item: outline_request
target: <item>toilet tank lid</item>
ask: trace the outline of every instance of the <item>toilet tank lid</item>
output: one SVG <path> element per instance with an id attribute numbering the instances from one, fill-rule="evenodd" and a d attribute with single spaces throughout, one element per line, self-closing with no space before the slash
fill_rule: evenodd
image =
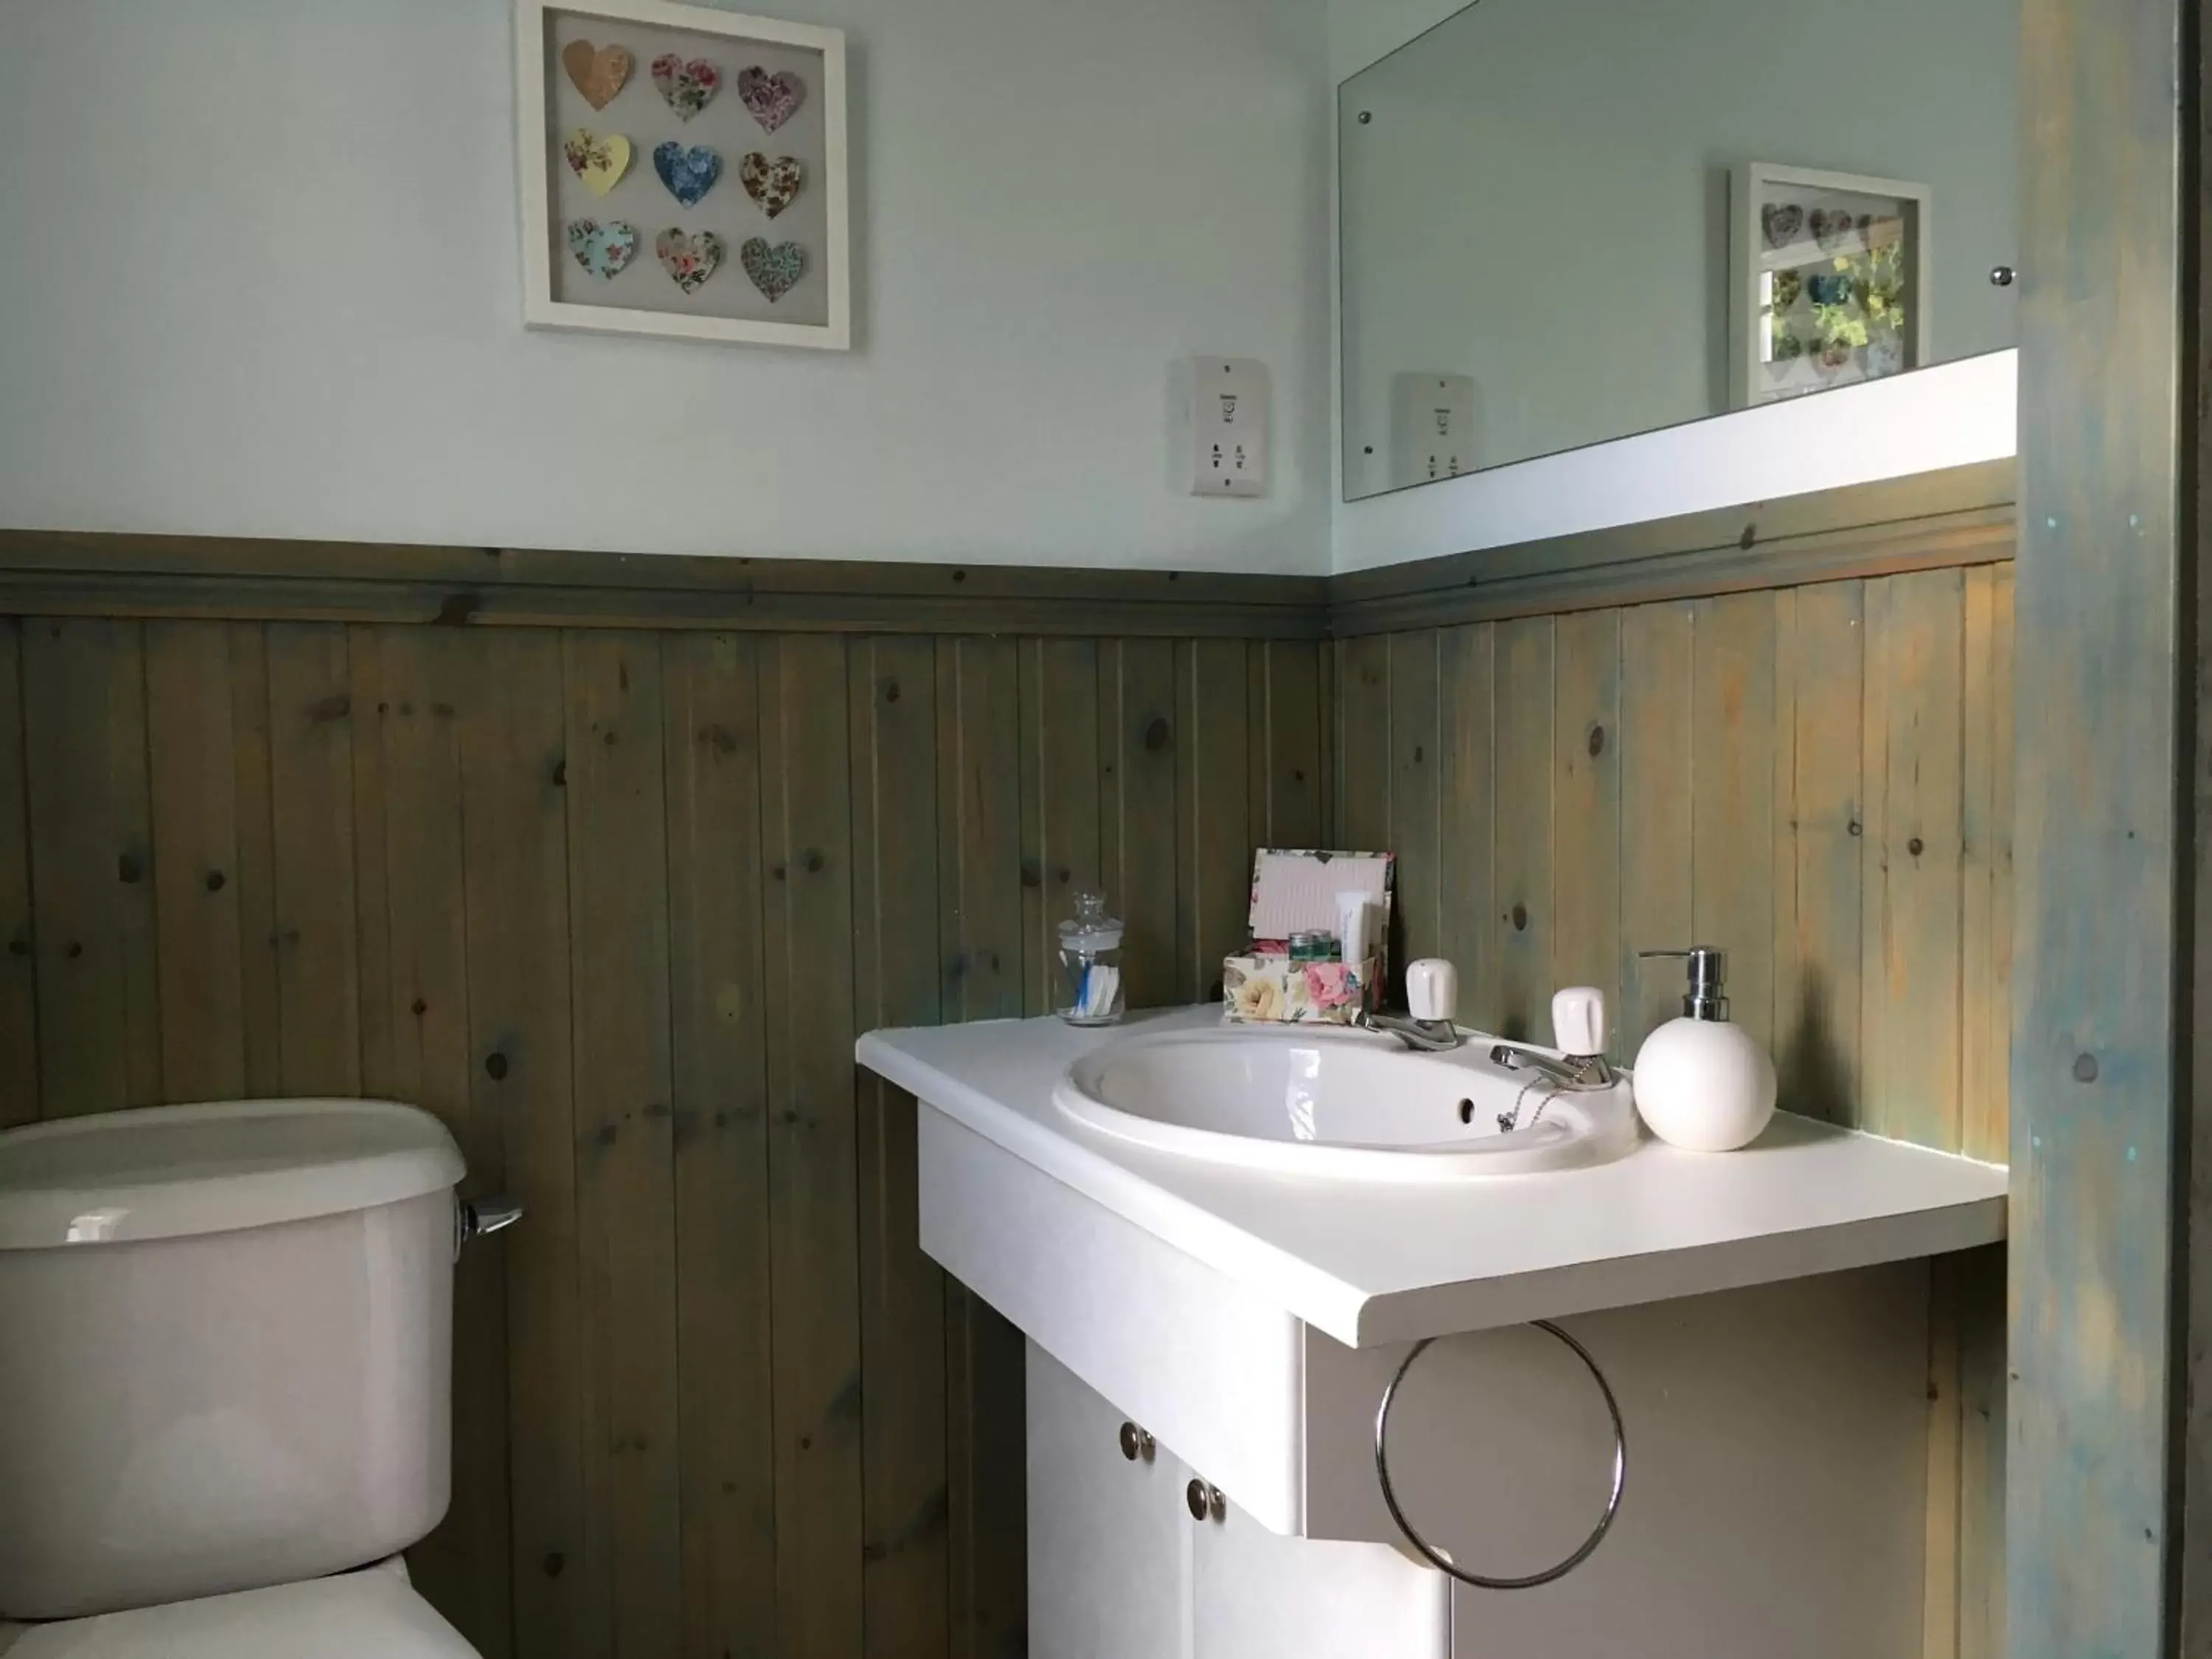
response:
<path id="1" fill-rule="evenodd" d="M 457 1186 L 465 1168 L 453 1139 L 434 1117 L 413 1107 L 377 1100 L 290 1099 L 214 1103 L 122 1111 L 55 1121 L 0 1133 L 0 1251 L 146 1241 L 240 1230 L 364 1210 Z"/>

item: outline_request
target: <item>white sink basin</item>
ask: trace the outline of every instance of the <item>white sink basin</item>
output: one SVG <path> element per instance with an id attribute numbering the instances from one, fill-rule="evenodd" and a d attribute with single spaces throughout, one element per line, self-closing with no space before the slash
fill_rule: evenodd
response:
<path id="1" fill-rule="evenodd" d="M 1073 1062 L 1054 1091 L 1056 1107 L 1079 1122 L 1128 1140 L 1194 1158 L 1283 1173 L 1364 1180 L 1434 1182 L 1569 1170 L 1616 1159 L 1637 1146 L 1640 1133 L 1626 1079 L 1604 1091 L 1565 1091 L 1533 1070 L 1510 1070 L 1488 1060 L 1492 1038 L 1471 1034 L 1462 1048 L 1437 1055 L 1413 1052 L 1380 1033 L 1314 1028 L 1231 1026 L 1218 1030 L 1134 1036 L 1107 1044 Z"/>

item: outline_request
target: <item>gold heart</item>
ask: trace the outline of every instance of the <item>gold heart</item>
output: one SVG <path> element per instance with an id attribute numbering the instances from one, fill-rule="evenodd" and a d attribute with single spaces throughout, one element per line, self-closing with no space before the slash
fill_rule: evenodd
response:
<path id="1" fill-rule="evenodd" d="M 573 83 L 594 110 L 602 110 L 620 92 L 632 70 L 633 58 L 628 49 L 616 44 L 595 49 L 588 40 L 579 39 L 570 42 L 562 49 L 561 60 Z"/>
<path id="2" fill-rule="evenodd" d="M 572 131 L 563 142 L 562 155 L 572 169 L 594 195 L 605 197 L 625 173 L 632 158 L 632 148 L 627 137 L 617 134 L 602 137 L 580 126 Z"/>

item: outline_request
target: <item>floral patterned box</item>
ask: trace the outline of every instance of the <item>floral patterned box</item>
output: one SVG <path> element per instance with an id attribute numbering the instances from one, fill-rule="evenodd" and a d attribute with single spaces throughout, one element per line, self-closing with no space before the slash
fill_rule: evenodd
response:
<path id="1" fill-rule="evenodd" d="M 1227 1018 L 1245 1022 L 1349 1024 L 1371 1004 L 1386 972 L 1387 940 L 1395 879 L 1395 856 L 1388 853 L 1262 848 L 1255 851 L 1246 952 L 1224 958 L 1222 983 Z M 1337 932 L 1336 896 L 1346 888 L 1365 893 L 1374 913 L 1369 953 L 1362 961 L 1292 961 L 1287 938 L 1297 931 Z"/>
<path id="2" fill-rule="evenodd" d="M 1225 1015 L 1229 1019 L 1243 1022 L 1351 1024 L 1365 1006 L 1377 964 L 1374 958 L 1361 963 L 1294 961 L 1285 956 L 1246 956 L 1224 958 L 1223 981 Z"/>

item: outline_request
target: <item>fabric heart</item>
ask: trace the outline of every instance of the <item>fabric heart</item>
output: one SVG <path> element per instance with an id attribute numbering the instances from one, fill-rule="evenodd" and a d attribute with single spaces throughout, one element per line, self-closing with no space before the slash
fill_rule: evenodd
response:
<path id="1" fill-rule="evenodd" d="M 738 77 L 738 92 L 741 101 L 764 130 L 772 133 L 790 119 L 804 101 L 806 88 L 798 76 L 786 70 L 769 75 L 757 64 L 741 70 Z"/>
<path id="2" fill-rule="evenodd" d="M 1850 213 L 1815 209 L 1809 216 L 1809 227 L 1817 244 L 1823 251 L 1831 252 L 1851 236 L 1857 228 L 1859 222 Z"/>
<path id="3" fill-rule="evenodd" d="M 754 237 L 743 243 L 740 252 L 741 264 L 757 288 L 773 303 L 796 285 L 805 272 L 805 255 L 799 244 L 791 240 L 772 246 L 763 238 Z"/>
<path id="4" fill-rule="evenodd" d="M 801 162 L 791 155 L 780 155 L 772 160 L 762 152 L 751 152 L 742 159 L 740 178 L 744 189 L 771 220 L 791 204 L 800 187 L 803 172 Z"/>
<path id="5" fill-rule="evenodd" d="M 720 89 L 721 72 L 714 64 L 704 59 L 684 60 L 678 53 L 664 53 L 654 59 L 650 70 L 653 82 L 680 119 L 688 121 L 700 112 Z"/>
<path id="6" fill-rule="evenodd" d="M 632 160 L 632 148 L 628 139 L 621 135 L 599 136 L 581 126 L 571 131 L 563 142 L 562 153 L 570 167 L 594 195 L 605 197 L 623 177 Z"/>
<path id="7" fill-rule="evenodd" d="M 602 223 L 588 218 L 569 221 L 567 228 L 570 250 L 587 274 L 610 280 L 629 265 L 637 249 L 640 234 L 633 226 L 618 221 Z"/>
<path id="8" fill-rule="evenodd" d="M 678 203 L 688 207 L 697 204 L 718 179 L 723 165 L 718 152 L 703 146 L 694 146 L 687 151 L 673 140 L 658 144 L 652 155 L 656 174 Z"/>
<path id="9" fill-rule="evenodd" d="M 588 40 L 580 39 L 568 43 L 561 52 L 562 64 L 580 93 L 595 111 L 604 109 L 625 85 L 633 68 L 633 57 L 624 46 L 611 45 L 595 49 Z"/>
<path id="10" fill-rule="evenodd" d="M 1779 248 L 1796 240 L 1804 223 L 1804 210 L 1798 204 L 1766 204 L 1761 210 L 1762 227 L 1766 241 L 1771 247 Z"/>
<path id="11" fill-rule="evenodd" d="M 1808 278 L 1806 286 L 1814 305 L 1822 307 L 1838 307 L 1847 305 L 1853 296 L 1853 285 L 1848 272 L 1816 273 Z"/>
<path id="12" fill-rule="evenodd" d="M 726 256 L 726 245 L 714 232 L 701 232 L 690 236 L 673 227 L 660 232 L 655 241 L 656 255 L 664 268 L 684 295 L 694 293 L 714 274 Z"/>

